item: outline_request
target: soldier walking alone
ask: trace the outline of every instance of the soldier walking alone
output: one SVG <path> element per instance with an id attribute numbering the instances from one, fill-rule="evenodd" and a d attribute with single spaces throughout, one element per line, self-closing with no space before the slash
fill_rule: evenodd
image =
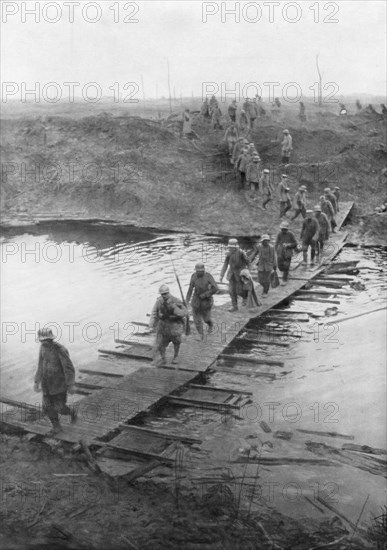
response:
<path id="1" fill-rule="evenodd" d="M 38 338 L 41 343 L 39 353 L 39 360 L 34 382 L 34 390 L 38 392 L 42 391 L 43 395 L 43 404 L 42 402 L 43 414 L 47 415 L 51 422 L 53 427 L 51 433 L 54 435 L 61 431 L 62 427 L 59 421 L 59 414 L 64 415 L 69 415 L 71 418 L 71 424 L 75 422 L 77 417 L 75 409 L 67 406 L 67 393 L 74 394 L 75 370 L 68 351 L 64 346 L 54 341 L 54 336 L 51 329 L 42 329 L 38 331 Z"/>

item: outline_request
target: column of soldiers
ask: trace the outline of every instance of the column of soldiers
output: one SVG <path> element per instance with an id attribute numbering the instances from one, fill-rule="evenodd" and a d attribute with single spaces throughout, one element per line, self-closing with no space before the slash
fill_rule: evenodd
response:
<path id="1" fill-rule="evenodd" d="M 261 305 L 255 292 L 251 271 L 256 265 L 258 281 L 262 288 L 262 300 L 268 297 L 274 274 L 278 270 L 282 272 L 281 285 L 287 285 L 292 258 L 299 248 L 302 252 L 302 265 L 307 266 L 309 249 L 311 267 L 319 259 L 333 226 L 331 222 L 338 207 L 338 196 L 333 195 L 327 187 L 319 203 L 313 210 L 307 209 L 304 197 L 300 213 L 304 217 L 300 235 L 300 248 L 294 233 L 289 228 L 289 221 L 284 220 L 280 223 L 279 230 L 273 245 L 269 234 L 264 234 L 256 244 L 250 254 L 241 249 L 237 240 L 233 238 L 228 241 L 227 252 L 220 274 L 220 284 L 227 276 L 231 307 L 230 312 L 239 311 L 239 298 L 243 307 L 255 307 Z M 163 284 L 159 290 L 160 295 L 152 310 L 149 325 L 150 331 L 157 331 L 153 364 L 160 366 L 166 364 L 166 350 L 170 342 L 174 348 L 172 363 L 177 366 L 179 361 L 179 351 L 184 328 L 189 321 L 188 303 L 191 305 L 193 318 L 198 340 L 204 340 L 204 325 L 206 325 L 209 334 L 213 329 L 212 315 L 213 295 L 219 292 L 219 287 L 213 276 L 206 269 L 204 264 L 200 262 L 195 265 L 195 271 L 191 277 L 186 298 L 181 300 L 171 295 L 168 285 Z M 303 198 L 306 192 L 302 188 L 300 194 Z M 286 175 L 282 175 L 282 180 L 286 182 Z M 287 203 L 287 199 L 281 202 Z"/>
<path id="2" fill-rule="evenodd" d="M 297 250 L 302 250 L 302 264 L 307 267 L 309 248 L 311 266 L 321 254 L 331 231 L 335 231 L 336 224 L 335 217 L 339 209 L 340 190 L 336 186 L 333 193 L 329 187 L 325 189 L 318 205 L 312 210 L 307 208 L 307 187 L 300 184 L 292 202 L 287 174 L 282 174 L 278 190 L 281 223 L 274 244 L 268 234 L 263 234 L 250 255 L 241 249 L 236 238 L 229 240 L 225 259 L 220 274 L 220 284 L 227 276 L 231 307 L 230 312 L 236 312 L 239 308 L 238 300 L 242 299 L 242 307 L 257 307 L 260 303 L 255 292 L 251 271 L 256 265 L 258 281 L 262 288 L 262 299 L 267 298 L 278 268 L 282 273 L 281 284 L 286 286 L 293 256 Z M 206 326 L 209 334 L 214 330 L 211 313 L 214 302 L 213 295 L 220 291 L 213 276 L 207 272 L 204 263 L 197 263 L 185 298 L 179 299 L 171 295 L 168 285 L 162 285 L 159 290 L 160 295 L 152 310 L 149 325 L 150 330 L 156 332 L 153 364 L 158 366 L 166 364 L 166 349 L 171 342 L 174 348 L 172 364 L 178 365 L 180 345 L 184 329 L 189 322 L 188 304 L 190 304 L 198 340 L 203 340 Z M 239 121 L 237 121 L 237 104 L 234 100 L 227 110 L 231 122 L 224 135 L 231 161 L 239 175 L 239 187 L 261 195 L 263 210 L 273 200 L 274 192 L 269 169 L 261 169 L 261 158 L 254 144 L 242 135 L 244 128 L 251 129 L 263 110 L 259 105 L 259 97 L 252 101 L 248 99 L 244 102 Z M 221 113 L 217 100 L 215 96 L 204 102 L 201 111 L 203 117 L 211 120 L 212 127 L 221 129 Z M 294 146 L 289 130 L 284 129 L 281 145 L 281 164 L 287 166 Z M 300 214 L 303 219 L 299 245 L 295 235 L 289 228 L 289 221 L 296 219 Z M 305 121 L 305 106 L 300 104 L 300 118 Z M 293 215 L 288 219 L 287 212 L 294 210 Z"/>

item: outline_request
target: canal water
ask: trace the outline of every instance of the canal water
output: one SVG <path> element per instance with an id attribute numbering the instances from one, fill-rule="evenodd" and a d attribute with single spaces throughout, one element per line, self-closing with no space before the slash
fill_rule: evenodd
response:
<path id="1" fill-rule="evenodd" d="M 21 228 L 3 229 L 1 239 L 2 300 L 1 307 L 2 336 L 1 373 L 1 396 L 31 403 L 37 403 L 37 396 L 32 389 L 38 354 L 36 330 L 49 325 L 62 343 L 68 348 L 77 368 L 98 358 L 98 348 L 113 344 L 114 338 L 131 338 L 135 329 L 131 321 L 146 322 L 161 283 L 169 284 L 173 294 L 179 296 L 173 266 L 178 272 L 185 293 L 196 262 L 203 261 L 217 280 L 224 259 L 226 239 L 186 234 L 169 234 L 99 223 L 80 224 L 57 223 Z M 219 420 L 219 414 L 188 409 L 166 409 L 149 421 L 150 425 L 172 429 L 184 427 L 205 441 L 203 449 L 197 451 L 199 460 L 205 464 L 208 456 L 212 467 L 237 458 L 248 444 L 263 442 L 260 422 L 264 421 L 274 431 L 295 433 L 300 430 L 335 432 L 351 436 L 354 443 L 386 449 L 385 351 L 386 313 L 380 311 L 333 326 L 325 322 L 385 306 L 387 251 L 381 248 L 365 249 L 346 247 L 335 260 L 340 261 L 358 260 L 361 267 L 357 280 L 365 286 L 363 290 L 352 289 L 349 284 L 343 288 L 350 293 L 336 296 L 340 301 L 335 312 L 330 303 L 306 302 L 293 297 L 286 306 L 287 311 L 308 312 L 308 323 L 281 319 L 269 313 L 259 320 L 248 323 L 251 330 L 264 329 L 269 336 L 272 331 L 288 329 L 291 334 L 275 340 L 289 343 L 287 347 L 248 342 L 233 343 L 228 352 L 256 356 L 276 357 L 285 362 L 284 367 L 271 367 L 277 378 L 273 380 L 259 376 L 217 373 L 210 376 L 209 383 L 252 391 L 252 404 L 233 425 Z M 316 483 L 332 479 L 353 503 L 351 511 L 356 517 L 358 501 L 352 497 L 360 487 L 365 491 L 372 489 L 374 494 L 373 506 L 375 511 L 382 500 L 384 485 L 379 483 L 379 476 L 366 477 L 359 469 L 354 474 L 342 471 L 335 477 L 323 471 Z M 305 441 L 294 438 L 293 443 L 280 438 L 276 440 L 275 452 L 288 456 L 302 457 Z M 316 473 L 304 473 L 295 481 L 309 485 Z M 295 509 L 291 500 L 281 499 L 287 513 Z M 215 296 L 216 305 L 228 301 L 228 295 Z M 249 249 L 252 243 L 247 240 L 241 244 Z M 283 483 L 290 481 L 282 471 Z M 274 450 L 266 447 L 264 453 Z"/>

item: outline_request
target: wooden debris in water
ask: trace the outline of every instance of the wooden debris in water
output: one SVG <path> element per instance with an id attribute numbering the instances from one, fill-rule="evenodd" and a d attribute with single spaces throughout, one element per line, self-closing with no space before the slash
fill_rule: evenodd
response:
<path id="1" fill-rule="evenodd" d="M 240 354 L 228 355 L 230 354 L 220 354 L 220 358 L 226 361 L 230 361 L 234 363 L 241 362 L 245 362 L 257 364 L 274 365 L 283 367 L 285 363 L 283 361 L 263 358 L 257 358 Z"/>
<path id="2" fill-rule="evenodd" d="M 315 435 L 319 435 L 325 437 L 330 437 L 347 439 L 352 440 L 354 439 L 354 436 L 352 435 L 341 434 L 336 432 L 329 432 L 319 431 L 304 429 L 298 428 L 300 429 L 297 429 L 298 432 L 303 433 Z"/>
<path id="3" fill-rule="evenodd" d="M 266 433 L 271 433 L 272 431 L 271 429 L 265 421 L 261 421 L 260 424 L 261 429 Z"/>

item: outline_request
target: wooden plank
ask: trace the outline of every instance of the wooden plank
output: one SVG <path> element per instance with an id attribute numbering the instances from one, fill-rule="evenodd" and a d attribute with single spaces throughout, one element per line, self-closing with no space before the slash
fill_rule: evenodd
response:
<path id="1" fill-rule="evenodd" d="M 273 327 L 272 329 L 269 328 L 268 330 L 264 329 L 259 329 L 255 331 L 253 330 L 244 330 L 244 334 L 245 333 L 252 336 L 258 336 L 258 338 L 260 334 L 263 334 L 268 335 L 274 338 L 275 337 L 281 338 L 285 336 L 286 337 L 301 338 L 302 336 L 303 335 L 294 334 L 294 331 L 290 330 L 291 329 L 282 328 L 278 329 Z"/>
<path id="2" fill-rule="evenodd" d="M 254 377 L 264 377 L 269 378 L 273 380 L 277 378 L 275 373 L 265 373 L 257 371 L 251 370 L 243 370 L 235 368 L 226 367 L 218 366 L 217 368 L 216 366 L 216 371 L 221 372 L 238 375 L 254 375 Z"/>
<path id="3" fill-rule="evenodd" d="M 97 371 L 86 369 L 79 369 L 78 372 L 80 373 L 90 375 L 83 379 L 83 377 L 80 381 L 80 382 L 89 380 L 90 379 L 96 379 L 100 380 L 104 379 L 111 382 L 117 382 L 125 376 L 122 374 L 116 374 Z"/>
<path id="4" fill-rule="evenodd" d="M 353 295 L 353 292 L 344 290 L 336 290 L 336 289 L 329 291 L 331 290 L 322 290 L 324 289 L 317 290 L 309 289 L 311 290 L 304 289 L 306 290 L 302 289 L 297 291 L 296 295 L 295 293 L 296 298 L 299 294 L 304 295 L 326 295 L 330 296 L 335 295 Z"/>
<path id="5" fill-rule="evenodd" d="M 333 281 L 321 280 L 316 279 L 309 282 L 312 286 L 323 286 L 333 288 L 340 289 L 348 284 L 346 281 L 340 282 L 336 281 Z"/>
<path id="6" fill-rule="evenodd" d="M 341 275 L 332 275 L 328 273 L 324 272 L 321 275 L 321 280 L 324 280 L 336 282 L 336 281 L 341 282 L 351 282 L 357 278 L 355 276 Z"/>
<path id="7" fill-rule="evenodd" d="M 277 457 L 273 458 L 269 457 L 263 457 L 251 458 L 247 456 L 242 456 L 231 462 L 234 463 L 239 463 L 262 464 L 271 466 L 294 465 L 306 465 L 304 464 L 315 465 L 333 466 L 337 467 L 337 463 L 333 463 L 333 462 L 326 459 L 316 459 L 285 457 Z"/>
<path id="8" fill-rule="evenodd" d="M 202 406 L 208 406 L 220 408 L 224 408 L 239 409 L 239 406 L 230 405 L 226 403 L 219 403 L 215 401 L 205 400 L 190 399 L 182 397 L 169 396 L 168 401 L 173 404 L 179 404 L 187 406 L 191 405 Z"/>
<path id="9" fill-rule="evenodd" d="M 145 361 L 152 361 L 152 357 L 143 353 L 139 352 L 132 352 L 123 350 L 113 349 L 98 349 L 98 352 L 103 354 L 114 355 L 121 357 L 140 359 L 142 359 Z"/>
<path id="10" fill-rule="evenodd" d="M 382 307 L 378 308 L 360 313 L 355 315 L 341 318 L 333 320 L 327 321 L 326 320 L 325 324 L 335 324 L 343 322 L 349 320 L 357 318 L 363 316 L 380 311 L 382 311 L 386 309 L 386 305 Z"/>
<path id="11" fill-rule="evenodd" d="M 143 432 L 143 433 L 150 434 L 156 437 L 172 440 L 180 441 L 186 443 L 193 444 L 197 443 L 198 444 L 202 444 L 202 440 L 198 438 L 194 438 L 190 436 L 187 436 L 183 434 L 172 434 L 168 432 L 161 432 L 146 428 L 133 425 L 121 424 L 120 423 L 119 428 L 123 430 Z"/>
<path id="12" fill-rule="evenodd" d="M 296 296 L 296 299 L 300 301 L 305 301 L 323 303 L 341 304 L 340 300 L 333 299 L 329 299 L 306 296 Z"/>
<path id="13" fill-rule="evenodd" d="M 290 313 L 286 315 L 282 315 L 278 313 L 274 312 L 273 313 L 273 314 L 269 316 L 265 317 L 273 321 L 280 322 L 278 321 L 289 322 L 306 322 L 306 323 L 310 321 L 308 314 L 304 316 L 297 315 L 293 315 Z"/>
<path id="14" fill-rule="evenodd" d="M 299 310 L 277 309 L 273 308 L 267 313 L 271 312 L 276 314 L 280 314 L 283 313 L 287 315 L 300 315 L 305 318 L 309 315 L 313 313 L 313 312 L 303 310 Z"/>
<path id="15" fill-rule="evenodd" d="M 253 392 L 245 391 L 232 388 L 221 388 L 196 384 L 189 384 L 189 387 L 193 388 L 204 389 L 209 389 L 222 392 L 246 395 L 253 395 Z"/>
<path id="16" fill-rule="evenodd" d="M 331 432 L 317 431 L 305 429 L 297 429 L 298 432 L 303 433 L 322 436 L 323 437 L 335 437 L 347 439 L 352 440 L 354 439 L 354 436 L 350 435 L 340 434 L 341 433 Z"/>
<path id="17" fill-rule="evenodd" d="M 227 361 L 238 362 L 245 362 L 257 364 L 274 365 L 284 367 L 284 362 L 280 360 L 267 359 L 263 358 L 255 358 L 238 354 L 233 355 L 225 354 L 220 354 L 220 358 Z"/>
<path id="18" fill-rule="evenodd" d="M 83 382 L 76 382 L 75 385 L 75 387 L 80 388 L 84 388 L 92 390 L 99 390 L 103 388 L 105 386 L 99 385 Z"/>
<path id="19" fill-rule="evenodd" d="M 174 460 L 163 456 L 148 452 L 141 451 L 119 444 L 115 444 L 113 439 L 111 442 L 101 443 L 102 442 L 92 441 L 89 446 L 94 446 L 107 448 L 112 449 L 126 453 L 135 456 L 142 458 L 151 459 L 155 459 L 159 461 L 168 464 L 174 464 Z"/>
<path id="20" fill-rule="evenodd" d="M 295 310 L 281 309 L 272 308 L 265 313 L 265 315 L 271 314 L 273 313 L 277 314 L 292 315 L 301 315 L 305 318 L 308 314 L 308 312 L 303 311 L 299 310 Z"/>
<path id="21" fill-rule="evenodd" d="M 153 347 L 153 345 L 145 342 L 139 342 L 135 340 L 130 340 L 114 339 L 115 343 L 116 343 L 128 346 L 131 348 L 137 348 L 135 347 L 143 348 L 149 351 L 152 351 Z"/>
<path id="22" fill-rule="evenodd" d="M 239 342 L 246 342 L 255 343 L 259 345 L 279 346 L 280 347 L 289 347 L 290 345 L 289 343 L 274 341 L 262 340 L 258 338 L 242 337 L 238 337 L 234 339 Z"/>
<path id="23" fill-rule="evenodd" d="M 198 401 L 210 401 L 218 403 L 224 403 L 230 399 L 233 394 L 231 393 L 228 394 L 223 392 L 211 391 L 199 389 L 192 388 L 188 386 L 188 387 L 184 392 L 184 394 L 181 394 L 177 397 L 183 397 L 184 399 L 188 399 Z"/>
<path id="24" fill-rule="evenodd" d="M 14 407 L 21 408 L 35 413 L 39 412 L 40 408 L 38 406 L 32 405 L 5 397 L 0 397 L 0 402 L 6 404 L 10 405 Z"/>

